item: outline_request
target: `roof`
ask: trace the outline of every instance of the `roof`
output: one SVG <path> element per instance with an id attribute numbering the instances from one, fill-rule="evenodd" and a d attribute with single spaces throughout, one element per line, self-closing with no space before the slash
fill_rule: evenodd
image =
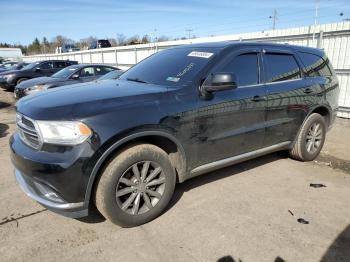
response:
<path id="1" fill-rule="evenodd" d="M 221 49 L 237 47 L 242 46 L 251 46 L 270 47 L 278 47 L 296 50 L 299 51 L 309 52 L 314 53 L 324 53 L 321 49 L 309 47 L 278 43 L 264 42 L 254 42 L 234 41 L 224 41 L 220 42 L 216 42 L 200 43 L 185 45 L 178 46 L 177 48 L 214 48 Z"/>
<path id="2" fill-rule="evenodd" d="M 77 64 L 71 65 L 71 67 L 75 67 L 80 68 L 88 66 L 101 66 L 112 67 L 117 69 L 117 67 L 110 65 L 98 63 L 92 63 L 94 64 L 87 63 L 83 63 L 81 64 Z"/>

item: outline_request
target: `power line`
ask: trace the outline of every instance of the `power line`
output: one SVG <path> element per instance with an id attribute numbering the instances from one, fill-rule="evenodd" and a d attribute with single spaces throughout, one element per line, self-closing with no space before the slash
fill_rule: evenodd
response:
<path id="1" fill-rule="evenodd" d="M 191 25 L 191 26 L 196 25 L 200 25 L 200 27 L 190 27 L 194 30 L 201 30 L 201 28 L 206 27 L 206 28 L 213 27 L 217 27 L 225 25 L 230 25 L 238 22 L 236 21 L 231 21 L 231 22 L 216 24 L 206 25 L 202 23 L 192 24 Z M 301 14 L 302 13 L 309 13 L 316 9 L 313 9 L 315 8 L 309 9 L 297 12 L 295 11 L 283 13 L 278 13 L 278 17 L 280 18 L 284 18 L 293 16 L 293 18 L 297 15 Z M 163 31 L 162 34 L 179 33 L 183 32 L 185 27 L 186 28 L 190 25 L 185 25 L 181 26 L 176 26 L 171 28 L 173 29 L 180 28 L 177 30 L 171 30 Z M 249 19 L 249 21 L 266 21 L 266 17 L 260 17 L 262 18 L 255 19 L 253 20 Z M 337 8 L 346 7 L 350 7 L 348 3 L 343 5 L 337 5 Z M 319 7 L 318 10 L 329 9 L 329 7 Z M 241 15 L 243 16 L 235 16 L 235 19 L 242 17 L 248 17 L 245 15 Z M 243 23 L 246 21 L 244 20 L 239 21 Z M 276 25 L 276 20 L 275 23 Z M 148 32 L 151 30 L 147 31 Z"/>

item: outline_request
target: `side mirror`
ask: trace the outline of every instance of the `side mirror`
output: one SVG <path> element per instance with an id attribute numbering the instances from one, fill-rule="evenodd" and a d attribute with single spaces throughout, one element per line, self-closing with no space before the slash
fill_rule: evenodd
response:
<path id="1" fill-rule="evenodd" d="M 71 76 L 71 80 L 72 79 L 74 80 L 79 79 L 79 74 L 74 74 Z"/>
<path id="2" fill-rule="evenodd" d="M 33 70 L 36 72 L 40 72 L 42 70 L 38 67 Z"/>
<path id="3" fill-rule="evenodd" d="M 205 81 L 201 89 L 209 93 L 220 91 L 228 90 L 232 89 L 237 88 L 237 84 L 236 77 L 234 74 L 230 73 L 214 73 Z"/>

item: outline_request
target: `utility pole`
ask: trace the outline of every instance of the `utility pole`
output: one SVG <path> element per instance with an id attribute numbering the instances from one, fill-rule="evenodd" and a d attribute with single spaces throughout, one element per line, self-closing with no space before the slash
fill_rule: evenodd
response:
<path id="1" fill-rule="evenodd" d="M 316 4 L 315 2 L 315 12 L 314 23 L 313 38 L 313 42 L 315 38 L 315 34 L 317 22 L 318 16 L 319 4 L 319 0 L 315 0 Z"/>
<path id="2" fill-rule="evenodd" d="M 185 31 L 189 32 L 188 33 L 188 39 L 192 38 L 191 37 L 191 31 L 192 33 L 193 29 L 186 29 Z"/>
<path id="3" fill-rule="evenodd" d="M 269 16 L 269 18 L 273 20 L 272 28 L 274 31 L 276 27 L 277 13 L 276 9 L 274 9 L 274 11 L 273 16 Z"/>

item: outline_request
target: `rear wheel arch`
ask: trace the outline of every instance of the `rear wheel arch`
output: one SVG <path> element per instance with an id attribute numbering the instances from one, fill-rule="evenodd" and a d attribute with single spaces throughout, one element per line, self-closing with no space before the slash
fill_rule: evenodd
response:
<path id="1" fill-rule="evenodd" d="M 328 106 L 324 105 L 319 105 L 309 110 L 309 111 L 301 123 L 297 132 L 294 138 L 293 137 L 293 142 L 291 143 L 289 147 L 290 149 L 293 148 L 300 133 L 303 126 L 310 116 L 314 113 L 316 113 L 320 115 L 325 119 L 326 125 L 328 128 L 330 124 L 331 113 L 331 109 Z"/>
<path id="2" fill-rule="evenodd" d="M 147 143 L 148 144 L 152 144 L 164 150 L 169 156 L 170 161 L 176 171 L 177 181 L 182 183 L 185 179 L 186 169 L 186 159 L 185 152 L 182 146 L 178 140 L 172 135 L 164 131 L 141 131 L 143 132 L 134 133 L 123 138 L 114 143 L 107 148 L 102 155 L 97 161 L 93 168 L 88 184 L 85 196 L 85 205 L 89 205 L 93 193 L 96 187 L 96 182 L 104 169 L 115 155 L 127 148 L 137 144 Z"/>
<path id="3" fill-rule="evenodd" d="M 320 106 L 319 106 L 315 108 L 309 113 L 307 117 L 308 117 L 313 113 L 317 113 L 324 117 L 325 120 L 328 128 L 328 125 L 329 127 L 331 114 L 331 109 L 330 109 L 326 106 L 322 105 Z"/>

